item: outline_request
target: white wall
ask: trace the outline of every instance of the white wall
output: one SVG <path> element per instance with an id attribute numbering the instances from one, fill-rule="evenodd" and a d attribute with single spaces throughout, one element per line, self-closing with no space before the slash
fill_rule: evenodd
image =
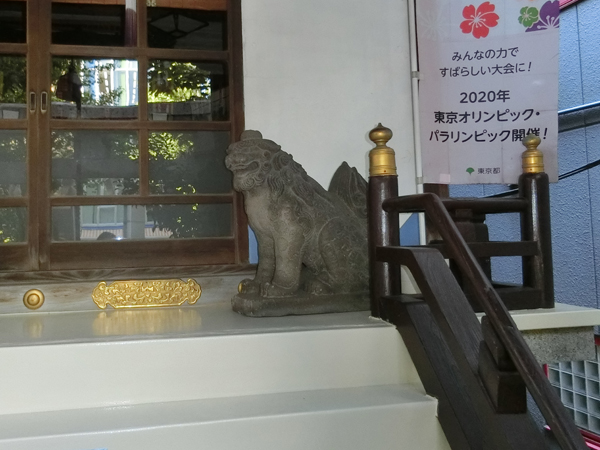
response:
<path id="1" fill-rule="evenodd" d="M 365 176 L 368 172 L 366 155 L 373 145 L 368 139 L 368 132 L 380 122 L 393 130 L 394 136 L 388 145 L 395 149 L 399 173 L 400 193 L 415 193 L 415 180 L 410 82 L 407 6 L 405 0 L 242 0 L 243 9 L 244 70 L 245 110 L 246 128 L 260 130 L 265 138 L 272 139 L 304 166 L 308 173 L 326 188 L 334 171 L 345 160 Z"/>

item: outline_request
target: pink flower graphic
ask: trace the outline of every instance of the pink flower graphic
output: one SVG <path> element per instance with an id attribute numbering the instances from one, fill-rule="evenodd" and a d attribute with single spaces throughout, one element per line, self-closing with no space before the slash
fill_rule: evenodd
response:
<path id="1" fill-rule="evenodd" d="M 474 5 L 466 6 L 463 10 L 463 17 L 466 19 L 460 25 L 462 32 L 466 34 L 472 33 L 476 39 L 488 37 L 489 29 L 496 26 L 498 24 L 499 16 L 494 11 L 496 6 L 487 1 L 483 3 L 475 10 Z"/>

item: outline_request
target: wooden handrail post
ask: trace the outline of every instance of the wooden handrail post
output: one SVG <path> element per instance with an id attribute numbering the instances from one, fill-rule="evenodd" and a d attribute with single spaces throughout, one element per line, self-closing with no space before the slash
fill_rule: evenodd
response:
<path id="1" fill-rule="evenodd" d="M 544 172 L 543 155 L 537 148 L 541 141 L 539 137 L 534 135 L 528 135 L 522 142 L 528 148 L 523 154 L 523 173 L 519 178 L 519 192 L 528 202 L 527 210 L 521 214 L 521 220 L 522 240 L 536 241 L 538 249 L 537 255 L 522 257 L 523 285 L 542 290 L 542 308 L 554 308 L 554 292 L 550 213 L 549 190 L 549 176 Z"/>
<path id="2" fill-rule="evenodd" d="M 369 249 L 371 316 L 387 319 L 387 315 L 381 306 L 381 298 L 400 292 L 400 283 L 399 268 L 392 266 L 388 263 L 377 262 L 375 256 L 375 246 L 399 246 L 399 214 L 385 212 L 382 208 L 383 200 L 398 196 L 398 184 L 394 151 L 386 145 L 393 135 L 391 131 L 380 124 L 369 133 L 369 137 L 377 146 L 369 152 L 369 160 L 370 164 L 367 202 L 368 212 L 368 229 Z"/>

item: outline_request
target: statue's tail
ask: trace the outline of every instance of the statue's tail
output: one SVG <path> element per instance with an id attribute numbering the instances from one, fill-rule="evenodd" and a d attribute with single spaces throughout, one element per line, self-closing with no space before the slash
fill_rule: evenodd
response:
<path id="1" fill-rule="evenodd" d="M 358 218 L 366 221 L 367 215 L 367 182 L 358 172 L 356 168 L 352 168 L 344 161 L 334 174 L 329 186 L 329 192 L 338 196 L 351 210 Z"/>

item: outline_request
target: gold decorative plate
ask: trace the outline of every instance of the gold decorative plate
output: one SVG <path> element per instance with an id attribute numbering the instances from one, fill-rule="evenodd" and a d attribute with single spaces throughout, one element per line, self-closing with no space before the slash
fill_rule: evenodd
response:
<path id="1" fill-rule="evenodd" d="M 121 308 L 147 308 L 156 307 L 179 306 L 186 302 L 193 305 L 201 297 L 201 286 L 194 280 L 189 278 L 187 282 L 177 279 L 168 280 L 138 280 L 116 281 L 109 285 L 104 281 L 99 283 L 92 293 L 93 300 L 99 308 L 104 309 L 109 305 L 116 309 Z"/>

